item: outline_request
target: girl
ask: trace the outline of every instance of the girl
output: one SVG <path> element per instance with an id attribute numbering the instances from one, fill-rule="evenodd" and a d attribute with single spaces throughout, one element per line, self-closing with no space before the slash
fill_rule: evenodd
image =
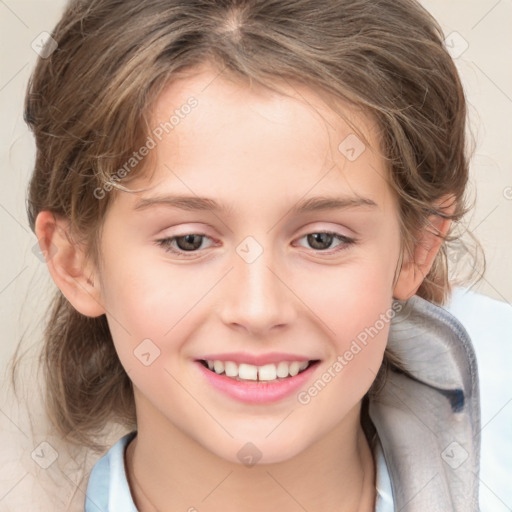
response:
<path id="1" fill-rule="evenodd" d="M 466 104 L 461 83 L 437 22 L 414 0 L 316 0 L 272 1 L 89 0 L 71 2 L 53 32 L 50 49 L 38 63 L 27 90 L 25 118 L 36 136 L 37 158 L 29 192 L 28 215 L 58 289 L 47 326 L 43 354 L 48 415 L 66 441 L 104 451 L 94 438 L 116 421 L 127 431 L 94 465 L 82 495 L 85 511 L 230 511 L 478 511 L 479 403 L 474 353 L 464 328 L 441 307 L 450 296 L 446 253 L 456 227 L 467 211 L 468 156 L 465 145 Z"/>

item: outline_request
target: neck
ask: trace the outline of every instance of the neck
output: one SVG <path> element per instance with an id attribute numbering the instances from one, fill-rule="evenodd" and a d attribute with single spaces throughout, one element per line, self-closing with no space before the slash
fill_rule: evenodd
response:
<path id="1" fill-rule="evenodd" d="M 355 410 L 356 427 L 349 436 L 345 425 L 336 428 L 314 444 L 292 458 L 279 463 L 255 465 L 250 467 L 228 461 L 213 454 L 177 429 L 155 422 L 139 423 L 137 435 L 128 446 L 125 455 L 128 480 L 135 504 L 140 512 L 197 510 L 235 512 L 253 512 L 265 510 L 295 511 L 299 508 L 329 512 L 366 512 L 374 510 L 375 496 L 375 470 L 371 451 L 359 422 L 359 410 Z"/>

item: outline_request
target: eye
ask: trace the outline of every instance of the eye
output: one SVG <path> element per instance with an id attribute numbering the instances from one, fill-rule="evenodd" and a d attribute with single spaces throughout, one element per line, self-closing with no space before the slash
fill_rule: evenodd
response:
<path id="1" fill-rule="evenodd" d="M 305 238 L 312 248 L 319 252 L 329 255 L 340 252 L 356 242 L 356 240 L 335 232 L 310 232 L 297 240 L 300 240 Z M 212 240 L 207 235 L 200 233 L 189 233 L 184 235 L 169 237 L 157 240 L 155 243 L 167 252 L 177 255 L 179 257 L 188 258 L 187 253 L 193 254 L 199 251 L 205 238 Z M 331 251 L 327 251 L 331 246 L 334 240 L 340 242 L 337 248 Z"/>
<path id="2" fill-rule="evenodd" d="M 208 238 L 207 235 L 199 233 L 190 233 L 184 235 L 169 237 L 162 239 L 156 240 L 156 242 L 159 246 L 163 247 L 165 251 L 183 257 L 188 257 L 185 253 L 194 253 L 201 247 L 203 239 Z M 177 249 L 173 246 L 174 242 L 176 242 Z"/>
<path id="3" fill-rule="evenodd" d="M 298 239 L 299 240 L 306 238 L 308 244 L 316 250 L 324 253 L 328 255 L 337 253 L 348 248 L 352 244 L 356 243 L 356 240 L 335 232 L 315 232 L 313 233 L 309 233 Z M 325 251 L 330 248 L 332 242 L 338 240 L 340 243 L 337 248 L 328 252 Z"/>

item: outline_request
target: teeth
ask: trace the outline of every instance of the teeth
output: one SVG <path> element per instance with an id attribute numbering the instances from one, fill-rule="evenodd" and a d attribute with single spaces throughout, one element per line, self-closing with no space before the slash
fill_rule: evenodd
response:
<path id="1" fill-rule="evenodd" d="M 274 364 L 268 364 L 263 366 L 259 367 L 258 372 L 259 380 L 263 380 L 267 381 L 274 380 L 276 379 L 277 373 L 276 365 Z"/>
<path id="2" fill-rule="evenodd" d="M 289 371 L 290 375 L 293 376 L 297 375 L 299 372 L 299 371 L 301 364 L 298 362 L 295 361 L 290 364 Z"/>
<path id="3" fill-rule="evenodd" d="M 238 375 L 241 379 L 248 380 L 257 380 L 258 378 L 258 367 L 251 365 L 243 363 L 238 366 Z"/>
<path id="4" fill-rule="evenodd" d="M 288 377 L 289 371 L 289 366 L 287 362 L 280 362 L 277 367 L 277 377 L 282 378 Z"/>
<path id="5" fill-rule="evenodd" d="M 285 378 L 296 375 L 300 372 L 306 369 L 309 365 L 309 361 L 302 362 L 294 361 L 292 362 L 282 361 L 277 364 L 269 364 L 262 366 L 256 366 L 244 363 L 239 365 L 232 361 L 208 360 L 206 362 L 209 369 L 220 375 L 224 373 L 228 377 L 239 380 L 266 381 L 272 381 L 278 378 Z"/>
<path id="6" fill-rule="evenodd" d="M 237 377 L 238 375 L 238 369 L 237 365 L 233 362 L 229 361 L 225 361 L 225 372 L 226 376 L 231 377 Z"/>

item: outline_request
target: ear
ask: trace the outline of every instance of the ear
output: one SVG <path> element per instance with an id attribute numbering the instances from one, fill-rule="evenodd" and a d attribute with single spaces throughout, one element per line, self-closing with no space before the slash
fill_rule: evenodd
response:
<path id="1" fill-rule="evenodd" d="M 434 214 L 429 217 L 429 222 L 417 234 L 417 244 L 414 250 L 414 255 L 413 259 L 404 260 L 393 291 L 393 297 L 402 300 L 406 300 L 416 293 L 431 268 L 435 258 L 443 242 L 443 238 L 447 234 L 452 221 L 437 214 Z M 442 197 L 436 204 L 436 210 L 440 211 L 442 215 L 449 215 L 453 214 L 455 207 L 455 197 L 451 195 Z"/>
<path id="2" fill-rule="evenodd" d="M 53 214 L 52 212 L 45 210 L 38 214 L 35 224 L 35 231 L 41 251 L 45 257 L 48 269 L 55 283 L 66 298 L 78 312 L 89 317 L 98 317 L 106 312 L 102 302 L 99 284 L 100 282 L 97 272 L 90 262 L 86 261 L 84 245 L 77 241 L 73 241 L 70 230 L 69 221 Z"/>

